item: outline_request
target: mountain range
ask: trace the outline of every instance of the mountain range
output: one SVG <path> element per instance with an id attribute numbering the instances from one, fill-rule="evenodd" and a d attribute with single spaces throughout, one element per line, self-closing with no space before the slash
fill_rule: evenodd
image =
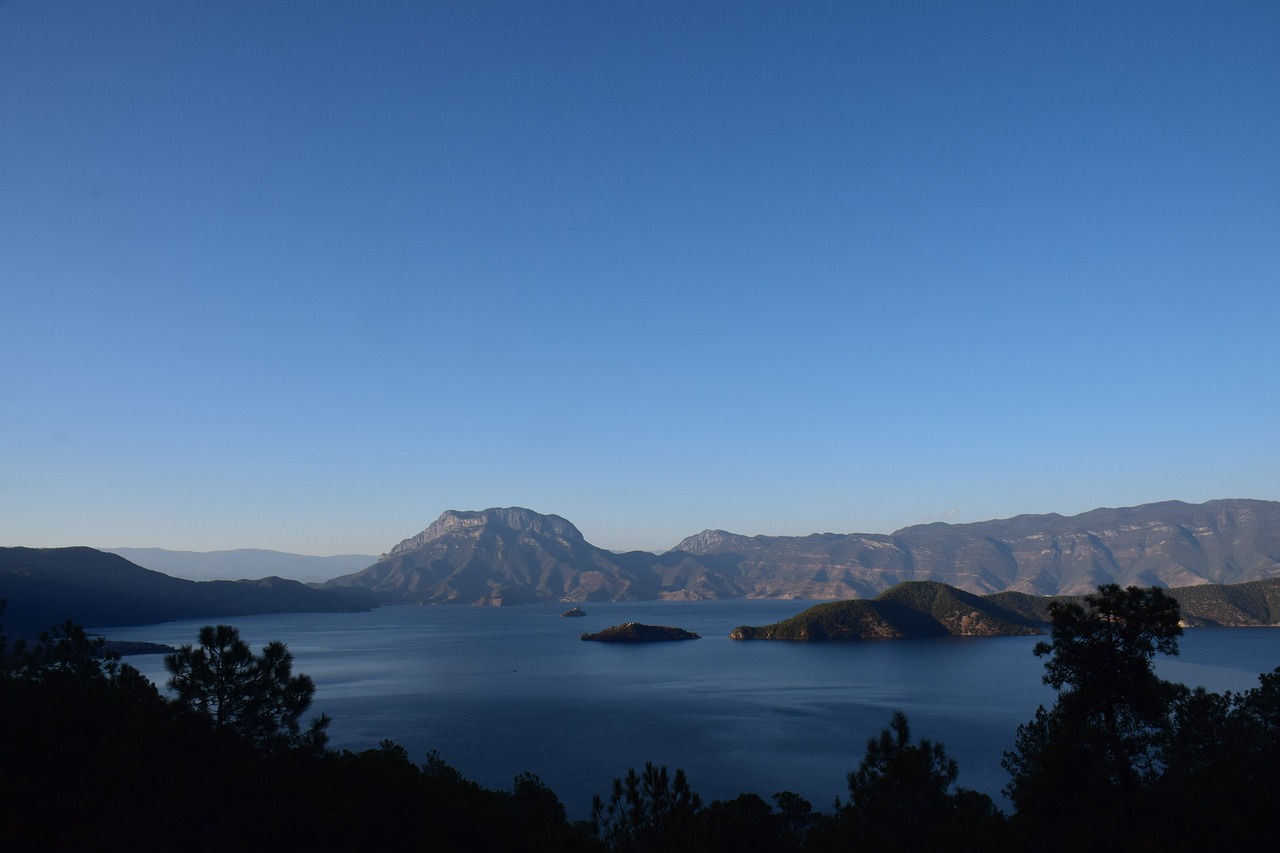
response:
<path id="1" fill-rule="evenodd" d="M 1218 500 L 1196 505 L 1173 501 L 1116 509 L 1099 509 L 1069 517 L 1049 513 L 967 524 L 938 523 L 908 527 L 890 534 L 822 533 L 805 536 L 750 536 L 706 529 L 661 555 L 638 551 L 617 554 L 591 545 L 567 519 L 514 507 L 461 512 L 450 510 L 416 536 L 405 539 L 367 569 L 328 581 L 327 588 L 367 588 L 385 602 L 416 603 L 517 604 L 538 601 L 755 598 L 836 599 L 872 598 L 903 581 L 937 581 L 974 594 L 1014 591 L 1039 596 L 1085 594 L 1102 584 L 1179 587 L 1203 584 L 1231 584 L 1280 576 L 1280 501 Z"/>
<path id="2" fill-rule="evenodd" d="M 638 551 L 617 554 L 594 546 L 566 519 L 517 507 L 445 512 L 423 531 L 400 542 L 380 558 L 334 558 L 372 564 L 321 584 L 271 577 L 256 580 L 193 582 L 143 568 L 117 555 L 88 548 L 0 548 L 0 598 L 9 600 L 2 627 L 11 633 L 38 631 L 69 618 L 91 627 L 272 612 L 359 610 L 386 603 L 507 605 L 545 601 L 701 600 L 729 598 L 872 599 L 903 582 L 934 581 L 973 595 L 1001 594 L 1005 608 L 1036 610 L 1025 602 L 1091 592 L 1100 584 L 1177 587 L 1186 613 L 1199 606 L 1206 624 L 1273 624 L 1280 609 L 1280 585 L 1246 584 L 1280 577 L 1280 502 L 1221 499 L 1197 505 L 1173 501 L 1119 509 L 1099 509 L 1075 516 L 1033 515 L 969 524 L 931 524 L 905 528 L 891 534 L 815 534 L 808 536 L 749 536 L 707 529 L 661 554 Z M 216 552 L 186 565 L 222 572 L 280 564 L 271 552 Z M 155 561 L 158 552 L 148 549 L 139 558 Z M 1221 595 L 1209 588 L 1229 584 Z"/>

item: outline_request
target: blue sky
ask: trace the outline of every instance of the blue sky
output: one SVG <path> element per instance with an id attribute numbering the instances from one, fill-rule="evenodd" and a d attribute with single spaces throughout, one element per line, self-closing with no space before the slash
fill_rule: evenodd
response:
<path id="1" fill-rule="evenodd" d="M 0 545 L 272 549 L 317 554 L 382 552 L 447 510 L 519 505 L 567 517 L 600 547 L 661 550 L 708 526 L 744 533 L 883 532 L 927 520 L 967 521 L 1175 499 L 1280 498 L 1280 50 L 1280 4 L 1258 3 L 621 3 L 0 2 Z"/>

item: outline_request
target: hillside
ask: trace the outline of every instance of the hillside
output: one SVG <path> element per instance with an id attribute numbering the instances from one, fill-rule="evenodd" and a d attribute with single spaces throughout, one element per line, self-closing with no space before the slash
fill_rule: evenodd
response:
<path id="1" fill-rule="evenodd" d="M 1012 636 L 1044 633 L 1045 622 L 1026 618 L 992 601 L 937 582 L 918 581 L 899 584 L 872 600 L 849 600 L 815 605 L 786 620 L 760 627 L 739 626 L 729 635 L 733 639 L 795 640 L 806 641 L 921 638 L 945 636 Z"/>
<path id="2" fill-rule="evenodd" d="M 1079 600 L 1076 596 L 1036 597 L 1011 591 L 979 597 L 937 582 L 918 581 L 899 584 L 872 600 L 850 600 L 817 604 L 781 622 L 758 627 L 738 626 L 730 635 L 732 639 L 798 640 L 803 641 L 920 638 L 943 636 L 1012 636 L 1045 633 L 1049 623 L 1049 604 L 1054 601 Z M 1181 606 L 1183 624 L 1188 627 L 1256 627 L 1280 625 L 1280 578 L 1232 585 L 1200 585 L 1168 590 Z"/>
<path id="3" fill-rule="evenodd" d="M 3 617 L 3 631 L 14 636 L 36 634 L 68 619 L 86 626 L 97 627 L 278 612 L 335 612 L 368 610 L 373 604 L 369 596 L 355 591 L 316 590 L 292 580 L 271 577 L 254 581 L 219 581 L 197 582 L 175 578 L 137 566 L 117 555 L 82 547 L 48 549 L 0 548 L 0 598 L 8 602 Z"/>
<path id="4" fill-rule="evenodd" d="M 1169 590 L 1178 601 L 1186 624 L 1193 626 L 1256 627 L 1280 625 L 1280 578 L 1231 585 L 1203 585 Z"/>

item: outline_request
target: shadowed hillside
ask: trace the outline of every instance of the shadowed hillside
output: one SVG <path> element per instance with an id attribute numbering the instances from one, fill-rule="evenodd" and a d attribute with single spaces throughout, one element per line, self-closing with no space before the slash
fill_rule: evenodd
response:
<path id="1" fill-rule="evenodd" d="M 849 600 L 815 605 L 788 619 L 761 627 L 740 626 L 731 633 L 732 639 L 803 640 L 856 640 L 948 636 L 1010 636 L 1042 633 L 1051 621 L 1049 607 L 1052 601 L 1082 601 L 1076 596 L 1037 597 L 1011 591 L 979 597 L 937 582 L 906 582 L 889 589 L 873 600 Z M 1202 585 L 1168 590 L 1179 605 L 1183 623 L 1188 626 L 1253 627 L 1280 625 L 1280 579 L 1229 585 Z"/>
<path id="2" fill-rule="evenodd" d="M 369 595 L 360 591 L 316 590 L 292 580 L 269 578 L 253 581 L 221 581 L 199 582 L 179 579 L 142 568 L 117 555 L 82 547 L 48 549 L 0 548 L 0 599 L 8 601 L 3 625 L 11 635 L 35 634 L 67 619 L 96 627 L 148 623 L 181 619 L 279 612 L 336 612 L 366 610 L 373 606 Z"/>

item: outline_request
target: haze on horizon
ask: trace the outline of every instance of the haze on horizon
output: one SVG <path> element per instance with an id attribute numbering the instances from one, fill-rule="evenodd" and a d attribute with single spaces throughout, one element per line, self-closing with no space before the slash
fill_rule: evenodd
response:
<path id="1" fill-rule="evenodd" d="M 518 505 L 568 518 L 598 547 L 660 551 L 707 527 L 749 534 L 880 533 L 935 519 L 958 522 L 1171 500 L 1280 499 L 1280 416 L 1274 326 L 1280 307 L 1280 6 L 1269 2 L 1133 4 L 900 3 L 391 4 L 7 0 L 0 16 L 0 545 L 260 549 L 306 554 L 379 554 L 449 510 Z"/>

